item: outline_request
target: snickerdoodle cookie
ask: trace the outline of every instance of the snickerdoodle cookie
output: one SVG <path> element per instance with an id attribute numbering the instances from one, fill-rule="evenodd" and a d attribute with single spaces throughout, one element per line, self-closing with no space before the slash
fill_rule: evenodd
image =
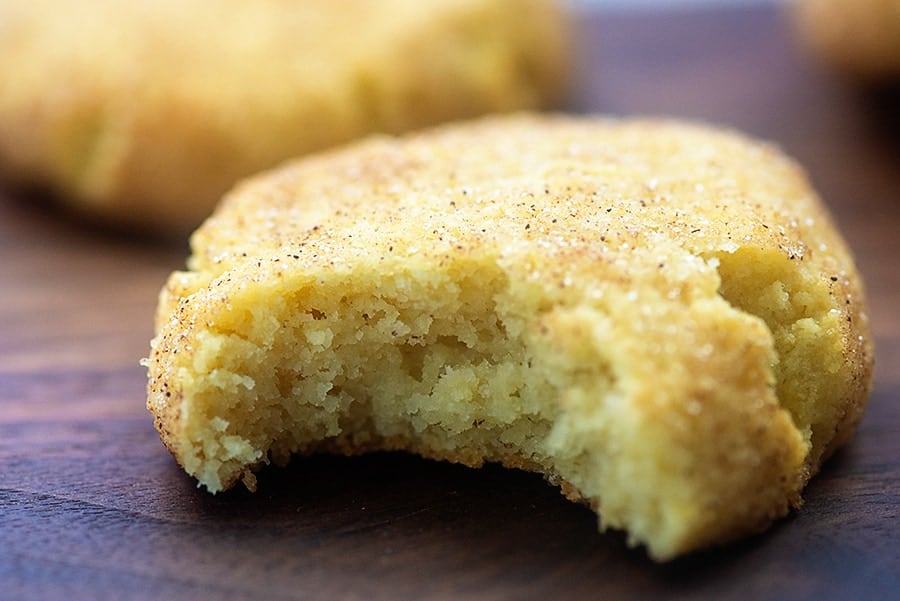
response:
<path id="1" fill-rule="evenodd" d="M 397 139 L 382 136 L 287 165 L 237 186 L 193 237 L 188 271 L 173 273 L 161 294 L 149 366 L 148 404 L 163 440 L 183 467 L 212 493 L 239 483 L 255 488 L 255 469 L 317 450 L 353 454 L 377 449 L 402 450 L 474 466 L 488 461 L 542 473 L 569 497 L 589 503 L 599 513 L 601 526 L 624 529 L 659 561 L 763 529 L 800 502 L 801 491 L 825 458 L 850 438 L 867 402 L 873 353 L 861 284 L 848 249 L 800 168 L 776 149 L 733 132 L 663 120 L 616 120 L 518 115 L 447 126 Z"/>

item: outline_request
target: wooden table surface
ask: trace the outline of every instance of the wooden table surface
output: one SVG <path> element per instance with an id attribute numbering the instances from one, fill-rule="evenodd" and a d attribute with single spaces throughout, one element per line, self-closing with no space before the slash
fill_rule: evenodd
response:
<path id="1" fill-rule="evenodd" d="M 876 380 L 869 410 L 853 443 L 831 461 L 806 490 L 806 507 L 762 536 L 722 549 L 655 566 L 640 550 L 627 550 L 621 533 L 598 534 L 592 513 L 565 500 L 537 476 L 491 467 L 479 470 L 388 454 L 352 459 L 322 457 L 295 461 L 289 469 L 262 473 L 259 493 L 234 492 L 213 497 L 195 487 L 162 446 L 144 407 L 145 374 L 138 361 L 147 351 L 156 292 L 169 271 L 184 264 L 185 245 L 145 241 L 88 228 L 30 197 L 0 194 L 0 599 L 547 599 L 551 598 L 808 599 L 900 599 L 900 135 L 900 94 L 860 92 L 796 51 L 782 18 L 771 8 L 657 14 L 584 16 L 580 21 L 579 69 L 571 111 L 681 115 L 729 125 L 775 141 L 804 164 L 850 241 L 868 285 L 877 349 Z"/>

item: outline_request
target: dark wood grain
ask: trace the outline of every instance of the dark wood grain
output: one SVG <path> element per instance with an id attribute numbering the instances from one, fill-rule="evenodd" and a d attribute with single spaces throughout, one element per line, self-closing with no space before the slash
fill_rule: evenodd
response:
<path id="1" fill-rule="evenodd" d="M 478 471 L 389 453 L 354 459 L 323 457 L 295 461 L 287 470 L 263 472 L 258 493 L 234 492 L 213 497 L 195 488 L 162 447 L 144 408 L 144 373 L 137 361 L 146 353 L 156 292 L 168 272 L 184 263 L 184 245 L 139 240 L 86 227 L 25 193 L 0 195 L 0 599 L 545 599 L 549 598 L 806 599 L 896 599 L 900 593 L 900 147 L 900 94 L 856 90 L 796 51 L 783 19 L 771 8 L 639 16 L 589 15 L 580 19 L 579 77 L 571 110 L 623 114 L 647 113 L 677 115 L 730 125 L 776 142 L 805 164 L 855 250 L 868 284 L 877 348 L 876 386 L 856 440 L 827 465 L 806 491 L 806 507 L 760 537 L 663 565 L 651 564 L 640 550 L 628 550 L 622 534 L 597 534 L 592 513 L 565 500 L 537 476 L 491 467 Z"/>

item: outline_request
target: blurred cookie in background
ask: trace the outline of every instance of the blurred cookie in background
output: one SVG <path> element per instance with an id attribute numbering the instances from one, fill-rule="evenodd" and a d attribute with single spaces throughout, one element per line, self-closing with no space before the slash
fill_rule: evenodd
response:
<path id="1" fill-rule="evenodd" d="M 567 31 L 563 11 L 551 0 L 348 0 L 340 1 L 142 0 L 124 3 L 111 0 L 14 0 L 0 3 L 0 177 L 7 183 L 47 190 L 80 211 L 105 222 L 148 230 L 186 232 L 198 224 L 236 180 L 287 159 L 378 131 L 395 133 L 439 122 L 486 113 L 553 106 L 563 97 L 567 73 Z"/>
<path id="2" fill-rule="evenodd" d="M 791 6 L 791 13 L 802 41 L 824 60 L 843 72 L 864 81 L 875 82 L 900 79 L 900 0 L 794 0 Z"/>

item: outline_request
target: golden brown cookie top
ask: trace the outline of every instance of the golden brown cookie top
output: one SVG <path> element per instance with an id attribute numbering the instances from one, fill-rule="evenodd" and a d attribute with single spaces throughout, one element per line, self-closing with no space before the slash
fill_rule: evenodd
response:
<path id="1" fill-rule="evenodd" d="M 375 138 L 359 145 L 297 162 L 241 184 L 228 196 L 214 216 L 193 236 L 192 269 L 213 274 L 262 258 L 319 269 L 324 261 L 377 263 L 394 257 L 439 260 L 442 254 L 476 252 L 509 257 L 525 249 L 543 258 L 533 268 L 540 279 L 564 284 L 569 270 L 634 272 L 639 264 L 668 274 L 688 257 L 721 251 L 730 253 L 747 246 L 775 249 L 794 260 L 822 265 L 836 256 L 845 259 L 847 251 L 800 169 L 774 148 L 732 133 L 692 124 L 653 119 L 630 121 L 523 115 L 506 118 L 490 118 L 460 126 L 453 125 L 399 139 Z"/>

